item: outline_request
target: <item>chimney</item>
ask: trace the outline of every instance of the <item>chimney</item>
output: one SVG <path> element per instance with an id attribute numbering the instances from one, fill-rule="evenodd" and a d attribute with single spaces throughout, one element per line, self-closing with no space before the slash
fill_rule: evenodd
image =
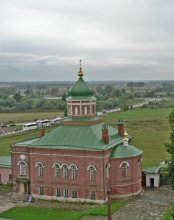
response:
<path id="1" fill-rule="evenodd" d="M 103 124 L 102 127 L 102 141 L 107 144 L 109 143 L 109 137 L 108 126 L 105 124 Z"/>
<path id="2" fill-rule="evenodd" d="M 122 136 L 124 136 L 125 130 L 124 124 L 123 120 L 119 119 L 118 122 L 118 134 Z"/>
<path id="3" fill-rule="evenodd" d="M 43 128 L 41 128 L 39 134 L 40 138 L 44 136 L 45 134 L 45 129 Z"/>

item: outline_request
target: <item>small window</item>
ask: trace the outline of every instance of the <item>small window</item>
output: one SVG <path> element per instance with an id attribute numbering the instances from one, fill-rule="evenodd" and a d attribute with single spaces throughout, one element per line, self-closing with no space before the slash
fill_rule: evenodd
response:
<path id="1" fill-rule="evenodd" d="M 72 198 L 77 198 L 77 190 L 72 190 Z"/>
<path id="2" fill-rule="evenodd" d="M 90 198 L 91 200 L 95 200 L 96 198 L 96 192 L 95 191 L 91 191 L 90 194 Z"/>
<path id="3" fill-rule="evenodd" d="M 67 165 L 63 165 L 63 178 L 66 179 L 68 178 L 68 166 Z"/>
<path id="4" fill-rule="evenodd" d="M 109 178 L 109 172 L 110 166 L 111 168 L 109 161 L 106 165 L 106 177 Z"/>
<path id="5" fill-rule="evenodd" d="M 12 174 L 9 174 L 9 182 L 12 182 Z"/>
<path id="6" fill-rule="evenodd" d="M 44 191 L 43 187 L 40 187 L 39 190 L 39 195 L 44 195 Z"/>
<path id="7" fill-rule="evenodd" d="M 72 179 L 77 179 L 77 169 L 75 165 L 72 165 L 71 168 L 71 173 Z"/>
<path id="8" fill-rule="evenodd" d="M 57 197 L 61 197 L 61 191 L 58 187 L 56 190 L 56 195 Z"/>
<path id="9" fill-rule="evenodd" d="M 127 163 L 123 163 L 121 167 L 122 171 L 122 177 L 127 177 L 127 166 L 128 168 Z"/>
<path id="10" fill-rule="evenodd" d="M 41 177 L 44 175 L 44 166 L 42 162 L 38 162 L 36 165 L 36 166 L 38 169 L 38 176 Z"/>
<path id="11" fill-rule="evenodd" d="M 96 176 L 96 172 L 94 167 L 91 166 L 89 170 L 90 174 L 90 179 L 91 181 L 95 181 Z"/>
<path id="12" fill-rule="evenodd" d="M 26 176 L 27 174 L 27 165 L 25 161 L 21 161 L 19 165 L 20 165 L 20 175 L 22 176 Z"/>
<path id="13" fill-rule="evenodd" d="M 66 188 L 64 191 L 64 197 L 68 197 L 68 190 Z"/>
<path id="14" fill-rule="evenodd" d="M 75 107 L 75 115 L 78 115 L 78 109 L 79 111 L 78 107 Z"/>
<path id="15" fill-rule="evenodd" d="M 60 178 L 61 170 L 59 165 L 57 163 L 55 166 L 55 176 L 56 178 Z"/>

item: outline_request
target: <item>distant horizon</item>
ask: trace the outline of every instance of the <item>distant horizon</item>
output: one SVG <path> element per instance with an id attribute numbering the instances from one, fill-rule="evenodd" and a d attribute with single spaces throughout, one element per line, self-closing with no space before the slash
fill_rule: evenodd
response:
<path id="1" fill-rule="evenodd" d="M 91 82 L 167 82 L 165 81 L 170 82 L 174 82 L 174 79 L 161 80 L 161 79 L 159 80 L 86 80 L 84 81 Z M 53 81 L 48 81 L 50 80 L 46 81 L 1 81 L 0 84 L 5 83 L 72 83 L 78 80 L 78 79 L 76 80 L 71 80 L 65 81 L 67 80 Z"/>

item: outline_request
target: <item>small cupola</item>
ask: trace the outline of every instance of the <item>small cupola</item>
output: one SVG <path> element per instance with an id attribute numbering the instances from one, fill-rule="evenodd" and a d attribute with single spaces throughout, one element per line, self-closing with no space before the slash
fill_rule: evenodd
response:
<path id="1" fill-rule="evenodd" d="M 65 100 L 67 100 L 67 115 L 73 118 L 82 117 L 94 117 L 96 114 L 96 98 L 93 96 L 94 92 L 94 91 L 91 85 L 90 85 L 83 79 L 84 73 L 82 69 L 81 63 L 81 59 L 80 61 L 80 68 L 78 74 L 79 78 L 69 90 L 68 93 L 69 93 L 69 97 Z"/>

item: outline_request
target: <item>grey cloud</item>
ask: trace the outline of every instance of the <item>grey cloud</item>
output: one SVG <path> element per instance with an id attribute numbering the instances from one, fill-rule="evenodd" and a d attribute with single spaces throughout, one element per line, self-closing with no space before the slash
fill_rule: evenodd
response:
<path id="1" fill-rule="evenodd" d="M 35 80 L 50 79 L 50 75 L 53 80 L 65 80 L 71 77 L 74 78 L 74 74 L 78 71 L 78 60 L 83 57 L 83 65 L 86 71 L 86 76 L 88 80 L 93 79 L 104 79 L 108 78 L 113 79 L 173 79 L 174 39 L 174 31 L 173 27 L 174 19 L 174 0 L 128 0 L 120 1 L 110 0 L 109 2 L 105 0 L 83 0 L 85 1 L 74 0 L 72 5 L 69 0 L 59 1 L 49 0 L 26 0 L 0 1 L 0 80 L 8 80 L 7 73 L 11 73 L 11 80 L 24 80 L 29 79 Z"/>

